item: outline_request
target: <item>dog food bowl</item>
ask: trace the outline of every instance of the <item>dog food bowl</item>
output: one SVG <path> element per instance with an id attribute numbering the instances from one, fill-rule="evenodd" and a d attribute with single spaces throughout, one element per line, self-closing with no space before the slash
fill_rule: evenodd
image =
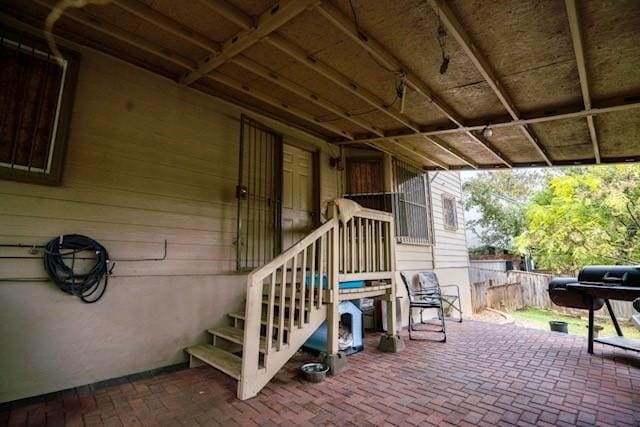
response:
<path id="1" fill-rule="evenodd" d="M 329 369 L 329 367 L 321 363 L 307 363 L 302 365 L 300 369 L 303 374 L 304 378 L 308 381 L 316 383 L 322 382 L 324 380 Z"/>

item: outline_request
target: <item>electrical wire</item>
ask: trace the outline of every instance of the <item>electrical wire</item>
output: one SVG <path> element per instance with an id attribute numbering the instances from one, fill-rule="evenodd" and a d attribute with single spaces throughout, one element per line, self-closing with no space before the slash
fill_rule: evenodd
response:
<path id="1" fill-rule="evenodd" d="M 75 234 L 61 236 L 53 239 L 46 244 L 44 250 L 44 267 L 49 277 L 59 289 L 68 294 L 78 296 L 84 303 L 96 303 L 104 294 L 107 287 L 109 272 L 108 267 L 110 262 L 108 252 L 100 243 L 86 236 Z M 95 264 L 85 272 L 79 272 L 75 270 L 76 253 L 89 252 L 95 253 Z M 71 255 L 71 265 L 69 266 L 64 260 L 69 258 Z"/>
<path id="2" fill-rule="evenodd" d="M 50 50 L 58 63 L 61 67 L 67 64 L 57 45 L 53 35 L 53 30 L 56 23 L 63 15 L 68 8 L 82 8 L 90 4 L 101 5 L 105 5 L 112 1 L 110 0 L 60 0 L 53 8 L 45 20 L 45 25 L 44 32 L 46 40 Z"/>

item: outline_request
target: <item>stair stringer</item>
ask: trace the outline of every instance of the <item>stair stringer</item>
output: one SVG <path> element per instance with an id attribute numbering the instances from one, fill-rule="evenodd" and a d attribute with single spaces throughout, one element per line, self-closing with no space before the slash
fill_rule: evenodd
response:
<path id="1" fill-rule="evenodd" d="M 255 396 L 302 346 L 307 340 L 327 318 L 327 308 L 331 305 L 323 305 L 321 308 L 312 310 L 309 316 L 309 322 L 305 324 L 303 328 L 295 329 L 291 334 L 290 340 L 289 344 L 285 344 L 279 352 L 273 349 L 267 360 L 267 366 L 263 369 L 259 369 L 256 375 L 252 378 L 247 378 L 243 373 L 242 377 L 238 382 L 237 397 L 242 400 L 246 400 Z"/>

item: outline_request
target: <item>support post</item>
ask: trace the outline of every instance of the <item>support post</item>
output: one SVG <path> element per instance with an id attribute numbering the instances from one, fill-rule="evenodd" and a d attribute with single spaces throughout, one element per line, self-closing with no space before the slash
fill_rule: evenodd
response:
<path id="1" fill-rule="evenodd" d="M 379 344 L 378 349 L 384 352 L 399 352 L 403 350 L 405 346 L 401 338 L 397 333 L 396 312 L 396 276 L 395 231 L 393 219 L 388 224 L 389 229 L 388 236 L 390 271 L 394 273 L 391 276 L 391 289 L 386 296 L 387 298 L 386 302 L 387 306 L 386 312 L 387 318 L 387 329 L 386 334 L 381 337 Z"/>
<path id="2" fill-rule="evenodd" d="M 588 353 L 593 355 L 594 326 L 594 306 L 593 308 L 594 301 L 592 295 L 587 296 L 589 306 L 588 325 Z"/>
<path id="3" fill-rule="evenodd" d="M 238 399 L 244 400 L 256 395 L 259 390 L 256 385 L 257 381 L 259 362 L 259 339 L 260 331 L 262 295 L 262 280 L 254 280 L 254 276 L 250 274 L 247 279 L 249 285 L 246 292 L 244 336 L 243 340 L 244 344 L 242 359 L 242 374 L 237 392 Z"/>
<path id="4" fill-rule="evenodd" d="M 331 230 L 331 242 L 327 245 L 330 249 L 328 258 L 328 272 L 330 288 L 329 290 L 330 294 L 327 310 L 327 355 L 334 355 L 338 353 L 338 341 L 339 319 L 338 303 L 339 297 L 338 269 L 339 255 L 338 247 L 339 243 L 339 227 L 337 211 L 337 207 L 334 203 L 330 208 L 332 210 L 331 214 L 332 218 L 336 218 L 336 224 Z"/>
<path id="5" fill-rule="evenodd" d="M 336 219 L 336 223 L 331 232 L 331 238 L 329 264 L 330 278 L 329 282 L 331 287 L 330 290 L 331 297 L 327 309 L 327 353 L 324 358 L 324 363 L 329 366 L 331 375 L 336 375 L 347 369 L 347 360 L 345 355 L 339 352 L 338 340 L 340 315 L 339 312 L 339 221 L 337 213 L 337 208 L 334 203 L 333 208 L 332 217 Z"/>
<path id="6" fill-rule="evenodd" d="M 605 303 L 611 319 L 615 329 L 618 336 L 623 336 L 623 333 L 620 327 L 612 307 L 609 300 L 605 298 Z"/>

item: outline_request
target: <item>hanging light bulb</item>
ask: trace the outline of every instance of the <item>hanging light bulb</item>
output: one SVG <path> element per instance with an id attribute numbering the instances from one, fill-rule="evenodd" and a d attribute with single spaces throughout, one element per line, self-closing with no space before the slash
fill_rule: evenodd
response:
<path id="1" fill-rule="evenodd" d="M 490 128 L 490 123 L 487 123 L 487 124 L 484 129 L 483 128 L 482 134 L 485 138 L 489 138 L 493 136 L 493 131 L 491 127 Z"/>

